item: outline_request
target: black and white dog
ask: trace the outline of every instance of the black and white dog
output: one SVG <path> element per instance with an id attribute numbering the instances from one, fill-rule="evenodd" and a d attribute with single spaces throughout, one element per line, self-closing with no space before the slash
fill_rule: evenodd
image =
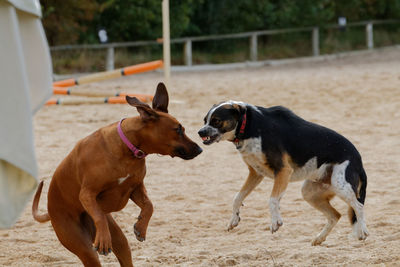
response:
<path id="1" fill-rule="evenodd" d="M 363 208 L 366 195 L 367 177 L 364 170 L 360 154 L 351 142 L 335 131 L 305 120 L 301 118 L 285 107 L 279 106 L 266 108 L 235 101 L 228 101 L 213 106 L 209 111 L 204 119 L 205 124 L 198 132 L 204 144 L 208 145 L 221 140 L 233 141 L 249 169 L 249 175 L 241 189 L 235 196 L 233 203 L 233 214 L 227 230 L 231 230 L 240 222 L 239 211 L 243 201 L 262 180 L 265 175 L 272 178 L 274 182 L 269 204 L 272 222 L 270 229 L 273 234 L 283 223 L 279 209 L 279 202 L 285 191 L 289 182 L 303 180 L 302 195 L 307 202 L 325 215 L 328 221 L 323 229 L 312 242 L 312 245 L 319 245 L 324 241 L 341 216 L 338 211 L 331 206 L 330 201 L 336 194 L 349 205 L 349 217 L 353 226 L 353 231 L 358 239 L 363 240 L 367 238 L 368 232 L 364 218 Z"/>

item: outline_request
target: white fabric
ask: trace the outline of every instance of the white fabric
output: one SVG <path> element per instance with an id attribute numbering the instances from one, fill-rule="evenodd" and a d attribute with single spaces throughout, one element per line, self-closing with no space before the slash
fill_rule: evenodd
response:
<path id="1" fill-rule="evenodd" d="M 0 0 L 0 228 L 10 227 L 15 223 L 35 189 L 37 184 L 37 176 L 38 172 L 34 150 L 34 144 L 32 120 L 32 116 L 52 94 L 51 62 L 47 43 L 39 17 L 30 14 L 17 9 L 7 1 Z"/>
<path id="2" fill-rule="evenodd" d="M 39 17 L 41 17 L 41 7 L 39 1 L 40 0 L 5 0 L 7 1 L 16 7 L 16 8 L 26 12 L 30 13 Z"/>

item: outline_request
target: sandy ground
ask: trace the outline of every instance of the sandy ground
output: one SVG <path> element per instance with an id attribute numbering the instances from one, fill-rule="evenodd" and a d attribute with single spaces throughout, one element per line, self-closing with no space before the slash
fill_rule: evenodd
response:
<path id="1" fill-rule="evenodd" d="M 170 97 L 170 112 L 186 127 L 188 136 L 200 143 L 197 131 L 202 125 L 204 116 L 212 104 L 231 99 L 264 106 L 281 105 L 287 106 L 304 118 L 334 129 L 350 139 L 361 153 L 369 180 L 365 209 L 370 235 L 366 242 L 353 239 L 347 216 L 347 206 L 340 199 L 333 199 L 333 204 L 343 216 L 322 246 L 311 247 L 310 242 L 325 225 L 325 218 L 302 199 L 300 182 L 290 184 L 280 205 L 284 224 L 277 233 L 271 234 L 267 229 L 270 223 L 268 201 L 273 182 L 267 177 L 245 201 L 239 226 L 229 233 L 225 229 L 231 215 L 232 200 L 247 176 L 247 168 L 232 143 L 223 142 L 207 147 L 201 145 L 205 151 L 192 161 L 154 155 L 148 157 L 145 184 L 155 208 L 149 227 L 146 242 L 140 243 L 135 239 L 132 228 L 140 209 L 131 202 L 114 216 L 128 238 L 135 266 L 373 266 L 400 266 L 400 164 L 400 49 L 389 49 L 370 54 L 324 62 L 223 71 L 184 73 L 174 73 Z M 44 107 L 35 116 L 35 138 L 41 179 L 45 180 L 46 194 L 53 171 L 78 140 L 99 128 L 127 116 L 137 116 L 136 110 L 128 105 L 93 105 Z M 13 229 L 0 231 L 0 266 L 80 266 L 80 261 L 59 243 L 50 223 L 40 224 L 32 219 L 30 203 Z M 162 79 L 162 73 L 148 73 L 82 86 L 82 90 L 124 91 L 153 94 L 157 83 Z M 104 266 L 119 266 L 115 256 L 100 257 Z M 42 196 L 40 207 L 43 212 L 46 206 L 46 197 Z"/>

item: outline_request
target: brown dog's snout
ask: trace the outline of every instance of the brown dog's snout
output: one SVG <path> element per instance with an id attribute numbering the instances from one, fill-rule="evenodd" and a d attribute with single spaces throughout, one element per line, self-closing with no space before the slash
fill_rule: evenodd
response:
<path id="1" fill-rule="evenodd" d="M 200 155 L 198 154 L 202 153 L 202 151 L 203 151 L 201 147 L 196 144 L 195 143 L 196 148 L 195 149 L 195 156 Z"/>
<path id="2" fill-rule="evenodd" d="M 201 147 L 196 144 L 197 143 L 192 142 L 188 147 L 180 146 L 175 149 L 176 155 L 181 158 L 187 160 L 193 159 L 194 158 L 199 155 L 202 151 Z"/>

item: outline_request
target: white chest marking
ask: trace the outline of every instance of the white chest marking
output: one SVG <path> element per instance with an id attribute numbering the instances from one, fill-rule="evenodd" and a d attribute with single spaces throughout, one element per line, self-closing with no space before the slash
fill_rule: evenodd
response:
<path id="1" fill-rule="evenodd" d="M 244 161 L 250 166 L 258 173 L 261 175 L 266 176 L 270 178 L 274 178 L 274 174 L 272 170 L 268 166 L 266 158 L 262 151 L 261 140 L 261 136 L 256 138 L 252 138 L 244 140 L 242 146 L 238 149 Z"/>
<path id="2" fill-rule="evenodd" d="M 130 174 L 129 174 L 125 177 L 118 178 L 118 184 L 122 184 L 124 181 L 130 177 Z"/>

